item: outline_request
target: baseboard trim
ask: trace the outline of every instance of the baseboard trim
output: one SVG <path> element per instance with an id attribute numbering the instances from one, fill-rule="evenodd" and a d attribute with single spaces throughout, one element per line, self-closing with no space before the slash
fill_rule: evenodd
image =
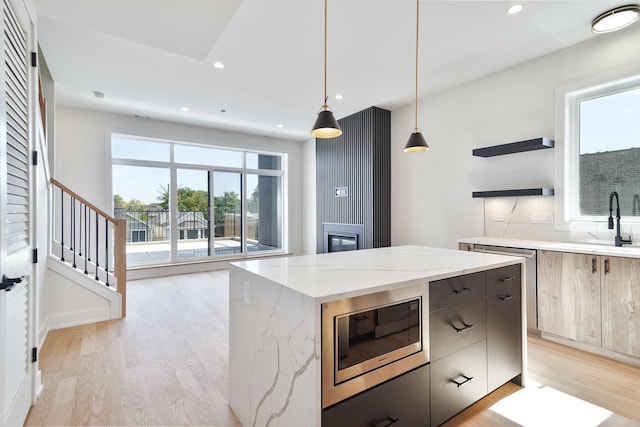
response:
<path id="1" fill-rule="evenodd" d="M 620 362 L 640 367 L 640 359 L 619 353 L 606 349 L 592 345 L 576 341 L 566 338 L 543 332 L 541 332 L 541 338 L 554 342 L 601 356 Z"/>
<path id="2" fill-rule="evenodd" d="M 66 313 L 50 316 L 48 317 L 47 321 L 49 330 L 53 330 L 76 326 L 99 322 L 102 321 L 111 320 L 110 313 L 110 309 L 107 307 L 103 307 L 99 308 Z"/>

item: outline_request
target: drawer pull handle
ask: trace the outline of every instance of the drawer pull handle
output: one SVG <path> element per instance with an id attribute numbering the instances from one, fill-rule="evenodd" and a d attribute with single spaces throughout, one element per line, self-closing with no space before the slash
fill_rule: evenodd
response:
<path id="1" fill-rule="evenodd" d="M 597 270 L 596 265 L 596 259 L 594 258 L 592 258 L 592 274 L 595 274 Z"/>
<path id="2" fill-rule="evenodd" d="M 500 296 L 499 299 L 501 301 L 506 301 L 514 298 L 516 296 L 512 295 L 502 295 L 504 296 Z"/>
<path id="3" fill-rule="evenodd" d="M 399 418 L 387 417 L 389 418 L 379 421 L 375 422 L 370 425 L 373 427 L 387 427 L 391 426 L 399 421 Z"/>
<path id="4" fill-rule="evenodd" d="M 458 295 L 465 293 L 468 293 L 472 291 L 472 289 L 470 288 L 464 287 L 460 290 L 454 289 L 454 293 Z"/>
<path id="5" fill-rule="evenodd" d="M 511 276 L 507 277 L 504 277 L 499 279 L 499 282 L 504 283 L 506 283 L 515 280 L 515 276 Z"/>
<path id="6" fill-rule="evenodd" d="M 451 326 L 455 329 L 457 333 L 467 330 L 473 327 L 475 325 L 469 324 L 467 324 L 463 321 L 460 322 L 464 325 L 462 328 L 458 328 L 454 325 Z"/>
<path id="7" fill-rule="evenodd" d="M 473 377 L 468 377 L 464 375 L 460 375 L 466 380 L 460 382 L 453 379 L 450 381 L 456 384 L 457 388 L 461 388 L 462 387 L 469 382 L 473 380 Z"/>

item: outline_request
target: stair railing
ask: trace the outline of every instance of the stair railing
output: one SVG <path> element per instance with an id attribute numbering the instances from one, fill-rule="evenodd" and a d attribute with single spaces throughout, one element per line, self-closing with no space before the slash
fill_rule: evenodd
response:
<path id="1" fill-rule="evenodd" d="M 126 238 L 127 220 L 113 217 L 91 203 L 58 181 L 52 178 L 53 240 L 51 249 L 53 254 L 60 257 L 61 262 L 65 262 L 106 286 L 114 288 L 122 297 L 122 317 L 126 316 Z"/>

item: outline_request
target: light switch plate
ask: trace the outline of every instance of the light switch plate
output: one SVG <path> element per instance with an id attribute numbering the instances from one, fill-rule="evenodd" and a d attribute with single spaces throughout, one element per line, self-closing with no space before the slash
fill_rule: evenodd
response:
<path id="1" fill-rule="evenodd" d="M 504 217 L 502 213 L 494 213 L 492 216 L 492 222 L 502 222 L 504 221 Z"/>

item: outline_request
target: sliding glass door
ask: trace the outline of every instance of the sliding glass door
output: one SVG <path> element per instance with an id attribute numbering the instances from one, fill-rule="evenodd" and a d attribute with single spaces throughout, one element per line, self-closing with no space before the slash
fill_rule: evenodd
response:
<path id="1" fill-rule="evenodd" d="M 177 190 L 177 200 L 176 223 L 177 253 L 178 259 L 190 259 L 207 257 L 212 254 L 209 248 L 210 220 L 209 172 L 205 170 L 189 169 L 178 169 L 176 174 Z"/>
<path id="2" fill-rule="evenodd" d="M 131 165 L 113 165 L 112 169 L 113 179 L 113 196 L 114 214 L 116 218 L 126 219 L 127 223 L 126 235 L 127 239 L 127 265 L 132 266 L 146 264 L 166 263 L 171 260 L 170 241 L 170 223 L 169 212 L 159 197 L 163 191 L 168 191 L 170 179 L 170 172 L 168 168 Z"/>
<path id="3" fill-rule="evenodd" d="M 214 199 L 214 219 L 215 223 L 214 246 L 214 253 L 217 255 L 232 255 L 242 253 L 243 220 L 241 199 L 242 189 L 242 174 L 235 172 L 227 172 L 213 171 L 213 177 Z"/>
<path id="4" fill-rule="evenodd" d="M 260 153 L 123 136 L 112 135 L 112 181 L 114 216 L 127 219 L 127 265 L 134 266 L 231 257 L 235 258 L 269 252 L 284 252 L 284 154 Z"/>

